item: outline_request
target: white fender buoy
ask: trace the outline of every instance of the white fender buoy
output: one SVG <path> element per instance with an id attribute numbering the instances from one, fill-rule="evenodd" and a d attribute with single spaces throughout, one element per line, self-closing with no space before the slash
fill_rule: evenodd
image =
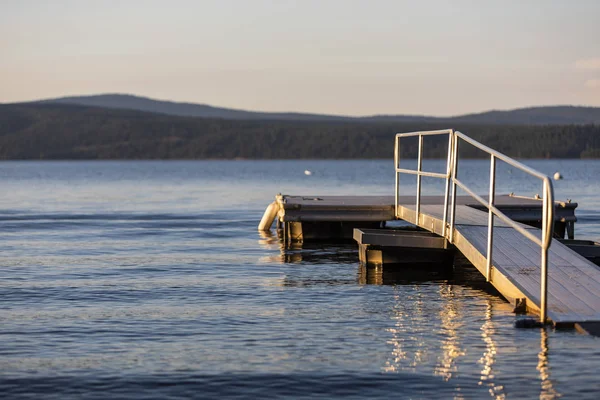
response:
<path id="1" fill-rule="evenodd" d="M 563 179 L 562 175 L 558 172 L 555 172 L 554 177 L 553 175 L 554 180 L 558 180 Z"/>
<path id="2" fill-rule="evenodd" d="M 278 206 L 277 202 L 272 202 L 267 208 L 258 226 L 258 231 L 269 231 L 277 215 L 278 211 Z"/>
<path id="3" fill-rule="evenodd" d="M 312 175 L 312 172 L 310 170 L 306 170 L 305 169 L 304 174 L 308 176 Z"/>

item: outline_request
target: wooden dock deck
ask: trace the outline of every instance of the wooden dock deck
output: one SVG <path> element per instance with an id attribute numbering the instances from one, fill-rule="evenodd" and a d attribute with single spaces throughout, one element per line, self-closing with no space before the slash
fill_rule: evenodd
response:
<path id="1" fill-rule="evenodd" d="M 385 221 L 395 220 L 394 209 L 394 196 L 378 195 L 330 196 L 308 195 L 277 195 L 276 200 L 280 206 L 280 216 L 283 221 Z M 514 220 L 541 220 L 542 202 L 538 199 L 504 194 L 495 196 L 497 207 Z M 577 203 L 567 202 L 555 202 L 555 222 L 575 222 L 576 218 L 574 213 Z M 469 196 L 457 196 L 457 205 L 464 205 L 483 210 L 484 208 Z M 443 204 L 444 196 L 421 196 L 421 204 Z M 404 204 L 415 203 L 415 196 L 400 196 L 398 201 Z"/>
<path id="2" fill-rule="evenodd" d="M 577 324 L 580 329 L 588 330 L 588 324 L 600 322 L 600 268 L 558 241 L 554 241 L 549 249 L 548 268 L 548 318 L 557 326 L 571 327 Z M 540 301 L 540 280 L 541 274 L 540 247 L 525 238 L 514 229 L 498 220 L 494 227 L 494 235 L 491 282 L 507 300 L 514 304 L 524 304 L 529 312 L 539 313 Z M 487 232 L 488 214 L 464 205 L 457 205 L 455 219 L 454 244 L 482 274 L 486 275 Z M 442 232 L 443 205 L 422 205 L 418 226 L 441 236 Z M 415 204 L 399 204 L 399 218 L 415 222 Z M 536 228 L 523 225 L 538 237 L 542 232 Z"/>
<path id="3" fill-rule="evenodd" d="M 356 196 L 278 195 L 276 199 L 277 207 L 277 220 L 291 241 L 304 241 L 343 238 L 352 240 L 352 227 L 376 228 L 380 223 L 395 220 L 394 208 L 395 196 L 378 196 L 360 195 Z M 522 197 L 505 194 L 495 196 L 496 206 L 510 218 L 516 221 L 541 228 L 542 210 L 542 201 L 538 199 Z M 575 210 L 578 203 L 570 202 L 555 202 L 555 236 L 563 238 L 566 234 L 571 240 L 574 236 Z M 457 204 L 483 210 L 483 207 L 469 196 L 457 196 Z M 421 196 L 421 205 L 442 205 L 444 201 L 443 196 Z M 415 204 L 416 196 L 400 196 L 399 201 L 403 204 Z"/>

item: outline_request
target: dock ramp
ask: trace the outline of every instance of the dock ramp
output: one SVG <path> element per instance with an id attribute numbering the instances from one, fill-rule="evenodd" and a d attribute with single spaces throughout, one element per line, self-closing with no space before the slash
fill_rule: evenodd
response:
<path id="1" fill-rule="evenodd" d="M 588 331 L 597 327 L 600 320 L 600 268 L 552 238 L 555 208 L 552 182 L 550 178 L 500 153 L 481 144 L 460 132 L 449 130 L 404 133 L 396 135 L 394 160 L 396 173 L 395 196 L 395 217 L 401 219 L 446 238 L 451 243 L 469 260 L 506 299 L 530 312 L 539 314 L 542 323 L 552 322 L 555 326 L 575 327 Z M 540 229 L 516 222 L 508 217 L 496 207 L 496 162 L 503 162 L 521 170 L 541 181 L 543 206 Z M 459 179 L 459 148 L 464 141 L 488 154 L 490 161 L 489 197 L 485 199 L 478 195 Z M 448 135 L 448 152 L 446 173 L 423 171 L 423 138 L 432 135 Z M 444 184 L 444 204 L 423 204 L 421 200 L 421 177 L 439 178 Z M 400 148 L 403 138 L 417 136 L 418 140 L 417 169 L 400 168 Z M 400 179 L 403 174 L 416 175 L 416 194 L 412 203 L 406 202 L 400 194 Z M 487 212 L 459 204 L 456 200 L 458 187 L 480 204 Z"/>

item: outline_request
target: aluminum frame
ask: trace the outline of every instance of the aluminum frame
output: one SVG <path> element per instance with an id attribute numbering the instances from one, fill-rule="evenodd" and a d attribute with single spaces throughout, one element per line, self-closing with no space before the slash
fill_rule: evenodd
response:
<path id="1" fill-rule="evenodd" d="M 540 305 L 540 319 L 542 323 L 546 323 L 547 317 L 547 287 L 548 265 L 548 250 L 552 241 L 554 218 L 554 192 L 552 182 L 549 177 L 505 155 L 482 144 L 462 133 L 451 129 L 443 130 L 396 133 L 394 151 L 395 177 L 395 215 L 398 219 L 400 174 L 417 175 L 415 214 L 415 225 L 419 225 L 421 204 L 421 180 L 423 176 L 442 179 L 446 181 L 445 187 L 442 236 L 448 239 L 449 243 L 454 243 L 454 239 L 456 204 L 456 188 L 459 187 L 488 209 L 488 238 L 486 260 L 486 280 L 491 282 L 491 274 L 493 266 L 493 254 L 494 218 L 498 218 L 530 240 L 540 246 L 541 258 Z M 508 217 L 495 207 L 496 173 L 497 160 L 500 160 L 542 181 L 543 186 L 542 211 L 542 237 L 539 238 Z M 458 179 L 459 143 L 460 139 L 489 154 L 490 158 L 490 170 L 489 195 L 487 200 L 476 194 L 466 185 Z M 422 171 L 423 150 L 423 136 L 448 135 L 448 143 L 446 174 Z M 400 138 L 418 136 L 417 170 L 400 168 Z"/>

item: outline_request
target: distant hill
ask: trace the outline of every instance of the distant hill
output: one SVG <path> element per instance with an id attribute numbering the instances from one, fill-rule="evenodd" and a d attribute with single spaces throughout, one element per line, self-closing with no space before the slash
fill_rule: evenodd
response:
<path id="1" fill-rule="evenodd" d="M 394 133 L 454 127 L 502 153 L 520 158 L 589 158 L 600 157 L 600 125 L 507 125 L 472 123 L 404 122 L 358 119 L 317 121 L 259 120 L 241 120 L 176 116 L 131 110 L 67 104 L 38 103 L 0 104 L 0 159 L 235 159 L 239 158 L 260 159 L 293 159 L 378 158 L 393 159 Z M 447 139 L 443 137 L 427 137 L 425 141 L 425 157 L 446 157 Z M 415 157 L 419 141 L 414 138 L 401 144 L 402 157 Z M 466 157 L 483 157 L 473 146 L 463 146 L 460 154 Z"/>
<path id="2" fill-rule="evenodd" d="M 179 116 L 209 118 L 216 118 L 240 120 L 310 120 L 314 121 L 351 119 L 350 117 L 314 114 L 292 113 L 259 112 L 217 107 L 204 104 L 166 101 L 125 94 L 101 94 L 101 95 L 66 97 L 42 100 L 34 102 L 44 104 L 68 104 L 117 109 L 125 109 Z"/>
<path id="3" fill-rule="evenodd" d="M 171 102 L 124 94 L 103 94 L 88 96 L 66 97 L 38 101 L 35 103 L 50 104 L 70 104 L 117 109 L 124 109 L 180 116 L 208 118 L 219 118 L 236 120 L 315 121 L 398 122 L 447 123 L 453 124 L 460 123 L 469 123 L 501 125 L 543 125 L 600 124 L 600 107 L 554 106 L 534 107 L 503 111 L 494 111 L 450 117 L 417 116 L 413 115 L 381 115 L 358 117 L 318 114 L 260 112 L 216 107 L 202 104 Z"/>
<path id="4" fill-rule="evenodd" d="M 449 119 L 449 121 L 468 123 L 503 124 L 519 125 L 523 124 L 530 125 L 536 124 L 553 125 L 586 124 L 600 124 L 600 107 L 562 106 L 545 106 L 543 107 L 534 107 L 503 111 L 490 111 L 482 113 L 460 116 Z"/>

